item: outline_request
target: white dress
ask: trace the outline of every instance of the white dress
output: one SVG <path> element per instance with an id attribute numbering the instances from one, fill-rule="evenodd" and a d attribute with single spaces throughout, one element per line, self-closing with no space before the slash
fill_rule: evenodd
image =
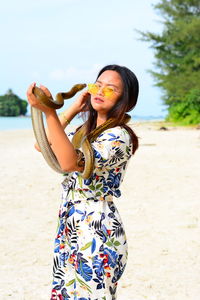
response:
<path id="1" fill-rule="evenodd" d="M 85 181 L 78 172 L 67 173 L 65 179 L 62 184 L 63 189 L 61 206 L 59 212 L 59 219 L 57 233 L 55 240 L 53 275 L 53 285 L 51 295 L 51 300 L 64 300 L 68 299 L 85 300 L 112 300 L 116 299 L 116 293 L 117 283 L 121 276 L 125 268 L 128 254 L 126 237 L 123 224 L 118 211 L 113 201 L 113 196 L 119 198 L 121 193 L 119 188 L 124 176 L 128 162 L 132 153 L 132 145 L 130 136 L 124 128 L 118 126 L 106 130 L 98 136 L 92 144 L 95 160 L 95 165 L 94 170 L 90 178 Z M 69 133 L 70 139 L 74 133 Z"/>

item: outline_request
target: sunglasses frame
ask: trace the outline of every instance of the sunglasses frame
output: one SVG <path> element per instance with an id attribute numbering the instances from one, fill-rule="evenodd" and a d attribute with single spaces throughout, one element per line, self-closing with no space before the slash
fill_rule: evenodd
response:
<path id="1" fill-rule="evenodd" d="M 95 83 L 89 83 L 88 85 L 87 83 L 88 91 L 89 93 L 93 95 L 97 95 L 97 93 L 101 90 L 104 96 L 105 97 L 110 98 L 115 94 L 115 90 L 111 87 L 105 86 L 107 87 L 103 87 L 99 86 Z"/>

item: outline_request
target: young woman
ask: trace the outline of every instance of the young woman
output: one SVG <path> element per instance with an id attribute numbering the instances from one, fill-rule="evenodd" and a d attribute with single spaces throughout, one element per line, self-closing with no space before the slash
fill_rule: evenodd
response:
<path id="1" fill-rule="evenodd" d="M 65 173 L 65 178 L 62 184 L 63 189 L 61 206 L 59 212 L 59 223 L 55 241 L 53 275 L 53 284 L 51 296 L 51 300 L 75 299 L 80 300 L 116 300 L 116 290 L 117 284 L 125 268 L 127 260 L 127 243 L 124 228 L 118 211 L 113 201 L 113 197 L 121 197 L 120 186 L 127 167 L 127 163 L 138 147 L 138 139 L 132 129 L 125 124 L 125 113 L 134 108 L 137 101 L 139 87 L 137 78 L 128 68 L 116 65 L 108 65 L 99 72 L 95 84 L 89 85 L 89 89 L 83 92 L 79 97 L 59 118 L 54 110 L 39 104 L 32 91 L 34 84 L 29 87 L 27 94 L 29 103 L 45 113 L 47 122 L 49 138 L 54 152 L 61 167 Z M 94 155 L 94 169 L 90 179 L 82 179 L 81 174 L 83 167 L 77 166 L 77 154 L 71 142 L 74 132 L 66 135 L 64 129 L 74 116 L 84 111 L 87 116 L 86 125 L 88 133 L 104 123 L 110 118 L 114 118 L 116 122 L 113 128 L 107 129 L 98 136 L 95 141 L 91 142 Z M 50 93 L 45 87 L 40 86 L 49 97 Z"/>

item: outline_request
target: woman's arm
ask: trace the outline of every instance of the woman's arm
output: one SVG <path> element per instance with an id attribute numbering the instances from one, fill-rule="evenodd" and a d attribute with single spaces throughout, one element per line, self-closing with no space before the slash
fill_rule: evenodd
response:
<path id="1" fill-rule="evenodd" d="M 72 144 L 65 133 L 64 129 L 61 124 L 55 111 L 56 110 L 53 110 L 49 112 L 45 112 L 47 124 L 49 134 L 49 138 L 51 142 L 51 146 L 63 171 L 68 172 L 74 171 L 80 169 L 77 165 L 77 154 Z"/>
<path id="2" fill-rule="evenodd" d="M 47 124 L 49 139 L 51 141 L 52 149 L 54 152 L 61 167 L 64 172 L 80 171 L 83 169 L 77 166 L 77 154 L 72 144 L 65 133 L 64 128 L 66 127 L 67 121 L 64 119 L 66 118 L 69 122 L 77 114 L 81 111 L 85 103 L 88 98 L 88 92 L 83 92 L 79 97 L 73 104 L 65 113 L 65 118 L 61 117 L 61 122 L 59 119 L 54 109 L 50 108 L 39 103 L 38 99 L 34 95 L 32 92 L 35 83 L 28 88 L 27 95 L 30 105 L 31 105 L 40 110 L 43 111 L 46 116 Z M 40 86 L 43 90 L 49 97 L 49 92 L 44 86 Z"/>
<path id="3" fill-rule="evenodd" d="M 76 111 L 78 111 L 77 107 L 72 104 L 72 106 L 71 106 L 66 110 L 59 115 L 58 114 L 58 118 L 64 130 L 66 127 L 76 115 L 77 114 Z M 52 145 L 52 141 L 51 141 L 49 133 L 48 128 L 45 129 L 47 137 L 50 145 Z M 41 150 L 37 142 L 36 142 L 34 146 L 37 151 L 41 152 Z"/>

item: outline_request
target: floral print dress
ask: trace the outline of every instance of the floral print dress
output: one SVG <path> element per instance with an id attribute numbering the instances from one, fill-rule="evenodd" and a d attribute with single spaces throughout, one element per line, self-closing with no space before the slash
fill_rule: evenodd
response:
<path id="1" fill-rule="evenodd" d="M 92 144 L 95 160 L 95 166 L 92 175 L 89 179 L 83 179 L 78 172 L 67 173 L 62 184 L 63 189 L 61 207 L 60 205 L 57 233 L 55 240 L 53 272 L 53 285 L 51 295 L 51 300 L 65 300 L 69 299 L 78 300 L 115 300 L 117 284 L 125 268 L 127 260 L 127 243 L 123 224 L 118 211 L 113 201 L 113 196 L 119 198 L 121 193 L 119 188 L 124 176 L 126 168 L 132 152 L 132 145 L 129 134 L 123 127 L 118 126 L 113 128 L 105 130 Z M 74 133 L 69 133 L 70 139 Z"/>

